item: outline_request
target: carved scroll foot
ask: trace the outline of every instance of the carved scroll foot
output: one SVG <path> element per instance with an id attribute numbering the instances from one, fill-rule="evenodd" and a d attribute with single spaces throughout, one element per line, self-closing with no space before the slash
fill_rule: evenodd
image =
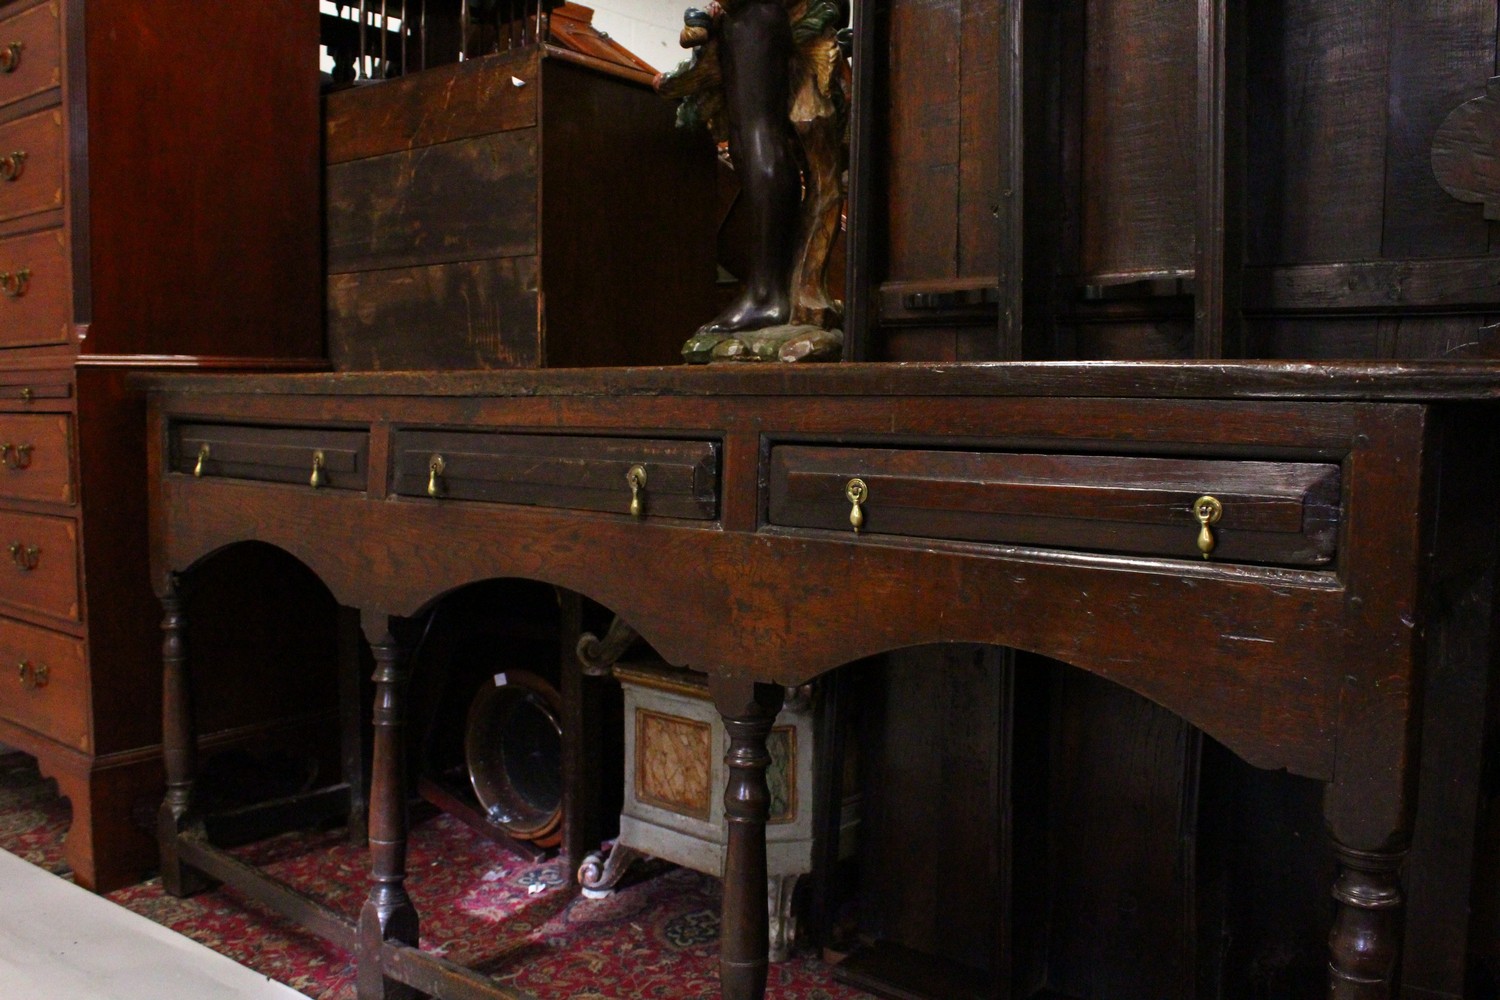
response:
<path id="1" fill-rule="evenodd" d="M 768 955 L 770 963 L 780 963 L 788 960 L 796 942 L 796 926 L 793 903 L 796 886 L 800 880 L 800 874 L 771 876 L 768 881 L 769 948 Z"/>
<path id="2" fill-rule="evenodd" d="M 1332 894 L 1339 905 L 1330 937 L 1329 1000 L 1389 1000 L 1393 995 L 1394 970 L 1399 952 L 1399 919 L 1403 900 L 1399 882 L 1399 871 L 1405 852 L 1361 852 L 1334 845 L 1342 868 Z"/>
<path id="3" fill-rule="evenodd" d="M 594 852 L 587 855 L 577 872 L 577 879 L 586 898 L 601 899 L 611 895 L 632 864 L 646 855 L 625 845 L 616 844 L 608 853 Z"/>

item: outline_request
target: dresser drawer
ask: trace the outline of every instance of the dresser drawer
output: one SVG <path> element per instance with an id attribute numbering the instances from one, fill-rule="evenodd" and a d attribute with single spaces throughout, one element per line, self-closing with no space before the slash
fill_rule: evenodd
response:
<path id="1" fill-rule="evenodd" d="M 0 617 L 0 715 L 76 748 L 90 751 L 88 687 L 83 645 L 81 640 Z"/>
<path id="2" fill-rule="evenodd" d="M 57 0 L 51 1 L 0 21 L 0 107 L 59 86 L 61 82 L 59 7 Z"/>
<path id="3" fill-rule="evenodd" d="M 58 208 L 63 204 L 63 173 L 62 166 L 63 132 L 61 110 L 54 108 L 0 126 L 0 221 Z"/>
<path id="4" fill-rule="evenodd" d="M 718 516 L 719 444 L 713 441 L 413 430 L 398 432 L 394 438 L 395 490 L 400 495 L 485 501 L 631 514 L 634 496 L 640 515 L 710 520 Z M 634 492 L 628 478 L 637 465 L 644 473 L 644 482 Z"/>
<path id="5" fill-rule="evenodd" d="M 0 240 L 0 347 L 30 346 L 65 343 L 69 340 L 70 301 L 68 271 L 63 230 L 53 230 Z"/>
<path id="6" fill-rule="evenodd" d="M 1338 465 L 1311 463 L 800 446 L 782 445 L 771 450 L 768 520 L 775 525 L 852 531 L 851 479 L 864 483 L 860 514 L 864 533 L 963 540 L 1172 557 L 1201 558 L 1200 537 L 1214 560 L 1298 566 L 1326 565 L 1333 558 L 1339 521 L 1340 473 Z M 1205 533 L 1194 506 L 1202 496 L 1215 498 L 1221 512 Z"/>
<path id="7" fill-rule="evenodd" d="M 80 617 L 76 521 L 68 518 L 52 517 L 0 510 L 0 601 L 13 606 L 77 621 Z"/>
<path id="8" fill-rule="evenodd" d="M 361 491 L 367 487 L 368 435 L 362 431 L 319 428 L 281 427 L 193 423 L 173 425 L 170 470 L 203 478 L 225 478 L 300 484 L 310 487 Z"/>
<path id="9" fill-rule="evenodd" d="M 70 417 L 60 414 L 40 414 L 0 413 L 0 473 L 0 498 L 69 503 L 73 501 L 70 449 Z"/>

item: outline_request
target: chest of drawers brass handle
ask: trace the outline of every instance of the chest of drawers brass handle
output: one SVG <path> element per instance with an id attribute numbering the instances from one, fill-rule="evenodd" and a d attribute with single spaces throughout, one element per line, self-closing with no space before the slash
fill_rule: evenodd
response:
<path id="1" fill-rule="evenodd" d="M 16 299 L 22 297 L 27 293 L 32 272 L 27 268 L 23 268 L 15 272 L 0 272 L 0 292 L 9 298 Z"/>
<path id="2" fill-rule="evenodd" d="M 326 483 L 325 468 L 326 459 L 323 450 L 314 451 L 312 469 L 309 482 L 312 489 L 319 489 Z"/>
<path id="3" fill-rule="evenodd" d="M 22 444 L 2 443 L 0 447 L 0 461 L 8 468 L 12 470 L 25 470 L 31 466 L 34 448 L 33 444 Z"/>
<path id="4" fill-rule="evenodd" d="M 23 43 L 17 41 L 9 43 L 4 49 L 0 49 L 0 73 L 9 74 L 15 73 L 20 68 Z"/>
<path id="5" fill-rule="evenodd" d="M 39 561 L 40 549 L 35 545 L 24 545 L 20 542 L 14 542 L 7 548 L 16 567 L 23 572 L 28 572 L 36 569 Z"/>
<path id="6" fill-rule="evenodd" d="M 427 486 L 428 495 L 435 498 L 441 495 L 442 489 L 441 478 L 446 466 L 445 461 L 441 455 L 432 455 L 429 461 L 429 478 Z"/>
<path id="7" fill-rule="evenodd" d="M 50 680 L 50 670 L 45 664 L 34 664 L 27 660 L 23 660 L 18 663 L 18 678 L 22 687 L 33 690 L 47 686 Z"/>
<path id="8" fill-rule="evenodd" d="M 18 150 L 0 158 L 0 180 L 11 182 L 17 181 L 22 176 L 27 155 L 25 151 Z"/>

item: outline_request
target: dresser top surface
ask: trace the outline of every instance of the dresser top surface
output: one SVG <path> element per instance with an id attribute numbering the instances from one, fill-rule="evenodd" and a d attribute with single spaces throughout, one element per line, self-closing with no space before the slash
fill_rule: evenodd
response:
<path id="1" fill-rule="evenodd" d="M 204 374 L 161 370 L 133 377 L 133 385 L 150 392 L 204 394 L 468 397 L 589 396 L 1013 396 L 1391 401 L 1478 401 L 1500 399 L 1500 361 L 1417 360 L 1396 362 L 1216 361 L 920 363 L 844 363 L 821 365 L 736 364 L 647 368 L 599 368 L 446 372 L 431 371 L 256 374 Z"/>

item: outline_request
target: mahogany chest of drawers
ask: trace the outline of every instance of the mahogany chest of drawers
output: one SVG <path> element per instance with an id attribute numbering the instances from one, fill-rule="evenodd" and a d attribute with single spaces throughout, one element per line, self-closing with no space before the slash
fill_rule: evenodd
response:
<path id="1" fill-rule="evenodd" d="M 161 794 L 159 634 L 152 626 L 146 560 L 143 405 L 123 388 L 124 373 L 141 368 L 227 369 L 306 365 L 323 354 L 321 325 L 317 9 L 303 0 L 265 0 L 249 5 L 204 4 L 196 0 L 11 0 L 0 4 L 0 444 L 0 740 L 33 755 L 72 805 L 66 854 L 78 883 L 102 890 L 134 881 L 156 862 L 151 837 L 131 815 L 149 815 Z M 233 724 L 253 728 L 267 721 L 243 717 Z"/>

